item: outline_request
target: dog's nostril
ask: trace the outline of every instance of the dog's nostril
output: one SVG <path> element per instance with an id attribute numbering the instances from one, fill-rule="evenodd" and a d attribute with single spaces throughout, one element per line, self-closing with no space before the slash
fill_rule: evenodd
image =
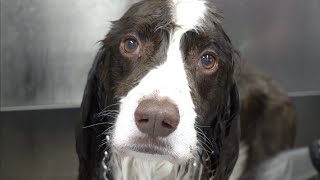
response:
<path id="1" fill-rule="evenodd" d="M 162 126 L 169 129 L 177 129 L 168 123 L 164 121 L 162 121 Z"/>
<path id="2" fill-rule="evenodd" d="M 148 119 L 139 119 L 138 121 L 141 123 L 146 123 L 150 120 Z"/>

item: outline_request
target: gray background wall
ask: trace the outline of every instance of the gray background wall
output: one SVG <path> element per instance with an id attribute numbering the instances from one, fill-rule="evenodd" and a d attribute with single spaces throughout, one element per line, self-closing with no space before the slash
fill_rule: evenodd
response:
<path id="1" fill-rule="evenodd" d="M 72 106 L 79 106 L 87 74 L 93 60 L 95 53 L 99 46 L 97 42 L 102 39 L 107 31 L 111 21 L 120 17 L 124 10 L 128 5 L 128 0 L 22 0 L 1 0 L 1 105 L 5 110 L 5 107 L 14 107 L 18 109 L 24 108 L 16 106 L 37 106 L 36 109 L 51 106 L 57 107 Z"/>
<path id="2" fill-rule="evenodd" d="M 1 0 L 1 109 L 20 109 L 26 106 L 32 108 L 79 106 L 87 74 L 98 46 L 97 42 L 103 38 L 107 31 L 111 20 L 117 19 L 128 6 L 127 0 L 12 0 Z M 299 94 L 320 94 L 320 68 L 320 22 L 320 0 L 314 0 L 229 0 L 215 0 L 218 8 L 223 11 L 225 17 L 223 24 L 234 43 L 242 54 L 243 59 L 251 62 L 268 73 L 282 85 L 286 91 L 294 95 Z"/>

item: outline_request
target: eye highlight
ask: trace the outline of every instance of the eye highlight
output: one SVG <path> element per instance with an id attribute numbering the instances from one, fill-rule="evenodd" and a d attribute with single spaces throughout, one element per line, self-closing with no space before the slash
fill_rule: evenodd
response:
<path id="1" fill-rule="evenodd" d="M 202 71 L 206 73 L 211 73 L 216 71 L 218 65 L 219 59 L 217 54 L 213 52 L 206 52 L 202 54 L 198 61 L 198 66 Z"/>

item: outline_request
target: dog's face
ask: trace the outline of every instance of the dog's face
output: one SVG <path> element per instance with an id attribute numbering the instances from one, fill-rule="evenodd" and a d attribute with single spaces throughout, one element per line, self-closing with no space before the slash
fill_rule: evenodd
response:
<path id="1" fill-rule="evenodd" d="M 214 150 L 211 146 L 215 139 L 214 135 L 203 134 L 203 130 L 214 133 L 212 128 L 221 118 L 226 110 L 230 93 L 230 88 L 233 82 L 233 49 L 230 41 L 220 26 L 216 12 L 209 2 L 198 0 L 148 0 L 133 5 L 120 20 L 113 22 L 113 26 L 103 42 L 103 50 L 107 52 L 100 68 L 104 72 L 101 81 L 106 89 L 110 90 L 111 97 L 106 96 L 119 106 L 118 113 L 114 120 L 114 126 L 110 131 L 112 149 L 120 155 L 127 155 L 149 159 L 161 158 L 173 162 L 183 162 L 193 157 L 199 147 L 206 147 L 210 150 Z"/>

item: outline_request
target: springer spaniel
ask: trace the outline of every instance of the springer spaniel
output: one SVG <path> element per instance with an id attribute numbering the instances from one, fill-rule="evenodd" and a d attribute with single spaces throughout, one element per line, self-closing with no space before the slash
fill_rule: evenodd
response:
<path id="1" fill-rule="evenodd" d="M 109 32 L 101 42 L 102 46 L 98 53 L 90 71 L 81 107 L 81 119 L 77 128 L 76 146 L 79 159 L 79 180 L 113 179 L 118 180 L 152 180 L 199 179 L 203 180 L 250 179 L 254 176 L 251 172 L 258 164 L 280 151 L 292 147 L 295 127 L 295 114 L 291 103 L 270 78 L 255 71 L 250 66 L 239 64 L 237 53 L 219 22 L 219 15 L 211 2 L 203 0 L 144 0 L 135 4 L 118 20 L 114 22 Z"/>

